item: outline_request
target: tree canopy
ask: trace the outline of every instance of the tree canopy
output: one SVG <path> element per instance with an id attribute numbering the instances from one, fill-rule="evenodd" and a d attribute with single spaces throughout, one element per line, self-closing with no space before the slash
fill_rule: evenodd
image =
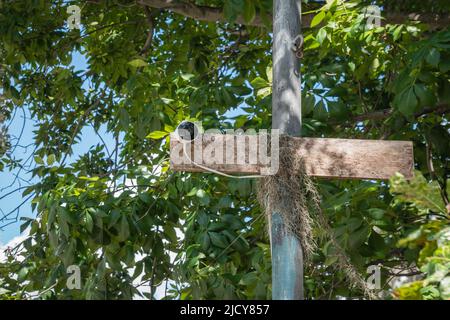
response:
<path id="1" fill-rule="evenodd" d="M 131 299 L 144 286 L 150 286 L 146 298 L 156 298 L 156 289 L 163 283 L 165 299 L 267 299 L 271 297 L 270 246 L 263 212 L 256 200 L 257 181 L 249 179 L 234 180 L 210 174 L 173 173 L 168 164 L 169 133 L 183 120 L 201 121 L 205 128 L 243 128 L 266 129 L 271 127 L 271 34 L 272 0 L 153 0 L 61 1 L 16 0 L 0 2 L 1 122 L 7 122 L 17 110 L 28 110 L 35 125 L 32 173 L 38 182 L 22 190 L 24 200 L 30 198 L 35 218 L 24 218 L 20 229 L 27 231 L 27 239 L 7 252 L 8 261 L 0 262 L 0 295 L 11 298 L 72 299 Z M 416 178 L 409 182 L 397 175 L 390 182 L 316 180 L 322 196 L 322 208 L 331 223 L 333 232 L 356 269 L 365 276 L 369 265 L 381 266 L 383 297 L 406 299 L 450 299 L 450 132 L 449 116 L 450 108 L 450 3 L 446 0 L 423 1 L 303 0 L 302 112 L 303 136 L 401 140 L 414 141 Z M 320 248 L 305 269 L 305 288 L 308 299 L 363 298 L 363 292 L 351 285 L 342 270 L 335 270 L 336 251 L 331 242 L 322 241 L 324 230 L 314 230 Z M 84 127 L 93 127 L 100 137 L 103 128 L 116 139 L 113 150 L 101 142 L 73 160 L 73 146 L 91 142 L 81 133 Z M 0 133 L 0 171 L 22 167 L 25 160 L 15 158 L 6 134 Z M 83 282 L 80 291 L 66 288 L 67 266 L 79 265 Z M 379 27 L 367 28 L 367 5 L 378 5 L 383 18 Z M 78 5 L 81 10 L 81 29 L 68 29 L 68 5 Z M 398 275 L 419 275 L 419 280 L 392 291 L 388 283 Z M 76 69 L 71 60 L 76 51 L 88 60 L 85 70 Z M 229 115 L 237 107 L 240 115 Z"/>

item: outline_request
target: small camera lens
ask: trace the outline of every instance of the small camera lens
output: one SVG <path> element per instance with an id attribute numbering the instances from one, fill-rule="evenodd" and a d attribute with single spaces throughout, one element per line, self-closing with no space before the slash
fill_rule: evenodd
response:
<path id="1" fill-rule="evenodd" d="M 176 131 L 179 137 L 184 141 L 188 142 L 192 141 L 198 136 L 199 132 L 199 130 L 196 124 L 192 122 L 188 121 L 184 121 L 178 126 Z"/>

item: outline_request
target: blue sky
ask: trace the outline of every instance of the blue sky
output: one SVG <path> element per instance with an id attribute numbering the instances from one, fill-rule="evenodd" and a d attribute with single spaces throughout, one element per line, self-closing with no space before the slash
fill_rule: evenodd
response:
<path id="1" fill-rule="evenodd" d="M 13 156 L 17 159 L 33 159 L 32 155 L 34 150 L 33 141 L 34 122 L 30 117 L 29 111 L 25 110 L 25 114 L 19 109 L 9 124 L 8 131 L 12 139 L 12 144 L 15 145 L 20 136 L 19 147 L 14 149 Z M 35 180 L 30 180 L 32 175 L 26 174 L 22 171 L 15 170 L 11 172 L 0 172 L 0 198 L 20 187 L 38 182 Z M 85 127 L 82 132 L 83 138 L 81 139 L 82 143 L 79 143 L 73 146 L 74 155 L 70 159 L 75 159 L 80 155 L 88 151 L 90 147 L 101 142 L 92 127 Z M 0 217 L 9 212 L 13 210 L 27 198 L 22 198 L 22 190 L 11 194 L 0 200 Z M 19 221 L 0 229 L 0 246 L 7 243 L 15 237 L 20 236 L 20 226 L 21 222 Z M 21 206 L 19 210 L 14 212 L 13 217 L 17 215 L 18 219 L 21 217 L 33 217 L 35 213 L 31 209 L 31 199 Z M 74 53 L 72 57 L 72 64 L 76 70 L 83 70 L 87 69 L 87 62 L 85 57 L 79 53 Z M 99 132 L 110 150 L 114 149 L 114 140 L 111 134 L 106 133 L 106 128 L 102 127 Z M 230 118 L 246 113 L 240 108 L 228 111 L 225 116 Z M 22 178 L 30 181 L 21 181 L 15 177 L 19 173 Z M 28 149 L 23 147 L 28 145 Z M 15 184 L 11 185 L 12 181 Z M 5 223 L 0 223 L 1 226 Z"/>
<path id="2" fill-rule="evenodd" d="M 20 136 L 19 146 L 13 149 L 13 156 L 18 159 L 28 159 L 33 153 L 33 136 L 34 124 L 28 111 L 23 112 L 18 110 L 10 123 L 8 123 L 8 131 L 12 139 L 12 145 L 16 144 Z M 11 172 L 0 172 L 0 197 L 4 196 L 10 192 L 22 186 L 26 186 L 27 182 L 14 178 L 18 171 L 17 169 Z M 83 138 L 81 139 L 82 143 L 74 145 L 74 154 L 71 159 L 75 159 L 80 155 L 88 151 L 90 147 L 100 142 L 92 127 L 85 127 L 82 132 Z M 13 193 L 0 200 L 0 218 L 3 211 L 4 215 L 14 209 L 26 199 L 22 198 L 22 191 Z M 5 244 L 20 234 L 20 222 L 16 222 L 0 230 L 0 245 Z M 87 67 L 86 58 L 79 53 L 73 53 L 72 65 L 78 70 L 85 70 Z M 18 217 L 31 217 L 35 215 L 31 210 L 31 201 L 28 201 L 16 212 L 12 216 L 18 213 Z M 106 132 L 105 128 L 101 128 L 99 132 L 102 136 L 108 148 L 114 148 L 114 140 L 111 135 Z M 19 176 L 27 180 L 32 176 L 21 171 Z M 35 183 L 36 181 L 31 180 L 27 183 Z M 15 184 L 11 185 L 12 181 Z"/>

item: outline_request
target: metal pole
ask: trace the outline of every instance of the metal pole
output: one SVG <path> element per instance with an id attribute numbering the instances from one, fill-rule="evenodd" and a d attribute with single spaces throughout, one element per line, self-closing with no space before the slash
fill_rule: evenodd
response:
<path id="1" fill-rule="evenodd" d="M 295 136 L 300 136 L 302 123 L 301 114 L 301 93 L 300 62 L 293 49 L 294 41 L 301 33 L 301 0 L 274 0 L 273 43 L 273 84 L 272 129 L 279 129 L 280 133 Z M 300 300 L 304 298 L 303 289 L 303 255 L 301 245 L 297 238 L 293 235 L 288 233 L 282 218 L 279 213 L 273 211 L 270 224 L 271 234 L 272 269 L 272 299 L 277 300 Z"/>

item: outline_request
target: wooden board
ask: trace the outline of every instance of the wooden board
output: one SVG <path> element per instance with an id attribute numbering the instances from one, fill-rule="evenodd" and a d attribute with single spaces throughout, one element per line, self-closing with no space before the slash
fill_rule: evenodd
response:
<path id="1" fill-rule="evenodd" d="M 307 173 L 312 176 L 324 178 L 361 179 L 386 180 L 398 172 L 402 174 L 407 178 L 412 178 L 414 162 L 413 157 L 413 142 L 400 141 L 365 140 L 349 139 L 304 138 L 288 137 L 291 150 L 304 159 Z M 189 161 L 193 158 L 196 163 L 214 170 L 229 174 L 248 174 L 259 175 L 264 166 L 258 163 L 254 164 L 239 164 L 235 161 L 230 164 L 226 164 L 226 152 L 224 146 L 224 160 L 220 163 L 207 163 L 201 159 L 197 161 L 192 157 L 187 157 L 176 134 L 171 134 L 171 168 L 176 171 L 199 172 L 208 171 Z M 236 139 L 241 136 L 214 134 L 200 135 L 193 143 L 189 143 L 185 148 L 201 154 L 210 143 L 224 139 Z M 248 142 L 245 147 L 247 161 L 249 150 L 255 146 L 250 147 Z"/>

